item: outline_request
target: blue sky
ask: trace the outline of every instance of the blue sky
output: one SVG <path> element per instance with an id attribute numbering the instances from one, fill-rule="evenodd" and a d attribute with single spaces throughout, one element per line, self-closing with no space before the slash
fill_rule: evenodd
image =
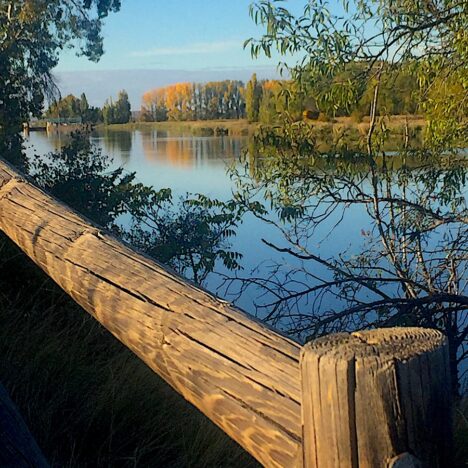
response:
<path id="1" fill-rule="evenodd" d="M 105 53 L 98 65 L 81 58 L 77 58 L 72 50 L 64 52 L 56 71 L 60 72 L 77 71 L 163 69 L 183 69 L 192 70 L 276 66 L 278 60 L 269 60 L 263 57 L 256 60 L 251 59 L 249 50 L 243 50 L 243 42 L 250 37 L 260 37 L 262 30 L 255 25 L 249 15 L 249 6 L 252 0 L 122 0 L 122 8 L 119 12 L 108 17 L 104 27 Z M 290 0 L 289 6 L 301 5 L 304 0 Z"/>

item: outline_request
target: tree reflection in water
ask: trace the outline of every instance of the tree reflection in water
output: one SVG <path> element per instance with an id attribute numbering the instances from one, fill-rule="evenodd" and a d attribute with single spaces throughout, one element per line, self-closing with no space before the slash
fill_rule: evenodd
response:
<path id="1" fill-rule="evenodd" d="M 304 340 L 328 333 L 372 327 L 403 326 L 420 326 L 440 329 L 447 335 L 450 345 L 450 359 L 453 376 L 457 376 L 457 367 L 467 354 L 466 345 L 468 331 L 467 256 L 468 217 L 466 191 L 467 159 L 459 153 L 436 154 L 420 150 L 404 150 L 394 154 L 367 154 L 343 150 L 326 154 L 317 154 L 312 141 L 282 138 L 281 143 L 273 137 L 265 140 L 258 152 L 262 158 L 246 156 L 244 170 L 232 170 L 238 186 L 236 197 L 239 203 L 263 221 L 275 227 L 281 235 L 281 242 L 262 239 L 276 254 L 267 269 L 262 267 L 263 276 L 225 276 L 223 291 L 235 298 L 245 294 L 255 295 L 257 313 L 265 320 Z M 318 247 L 325 238 L 332 239 L 337 226 L 355 228 L 357 211 L 367 219 L 361 228 L 362 243 L 329 256 Z M 460 379 L 454 378 L 455 391 Z"/>
<path id="2" fill-rule="evenodd" d="M 76 138 L 60 152 L 31 162 L 32 173 L 38 183 L 87 216 L 120 234 L 123 238 L 199 283 L 205 283 L 210 273 L 225 269 L 221 291 L 226 298 L 252 303 L 259 317 L 302 340 L 332 332 L 379 326 L 414 325 L 438 328 L 448 336 L 453 376 L 466 354 L 468 297 L 466 293 L 467 272 L 467 211 L 466 188 L 467 159 L 460 153 L 436 153 L 420 150 L 404 150 L 390 155 L 382 152 L 369 155 L 344 148 L 324 154 L 317 152 L 314 140 L 265 134 L 258 146 L 251 145 L 242 169 L 232 170 L 231 176 L 238 184 L 233 200 L 223 201 L 212 200 L 203 195 L 188 195 L 181 199 L 174 199 L 169 189 L 158 190 L 136 183 L 134 174 L 111 169 L 110 160 L 90 145 L 88 139 Z M 255 271 L 241 272 L 242 258 L 232 242 L 246 211 L 271 228 L 261 241 L 271 250 Z M 342 244 L 343 231 L 350 241 Z M 358 231 L 359 241 L 353 238 Z"/>

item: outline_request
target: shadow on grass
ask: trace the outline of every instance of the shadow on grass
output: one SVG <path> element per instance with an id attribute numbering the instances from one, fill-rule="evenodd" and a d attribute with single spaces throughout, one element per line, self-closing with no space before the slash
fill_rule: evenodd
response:
<path id="1" fill-rule="evenodd" d="M 200 413 L 178 395 L 144 364 L 77 305 L 7 239 L 0 235 L 0 379 L 17 405 L 45 455 L 53 466 L 80 467 L 84 466 L 103 467 L 253 467 L 257 464 L 237 445 Z"/>

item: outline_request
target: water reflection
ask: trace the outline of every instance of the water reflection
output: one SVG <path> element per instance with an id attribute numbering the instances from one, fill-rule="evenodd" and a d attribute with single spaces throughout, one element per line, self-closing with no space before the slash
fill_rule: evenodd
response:
<path id="1" fill-rule="evenodd" d="M 105 130 L 97 135 L 101 137 L 103 144 L 103 148 L 107 154 L 119 154 L 119 155 L 123 163 L 128 162 L 128 161 L 131 156 L 133 135 L 132 133 L 127 131 L 109 130 Z"/>
<path id="2" fill-rule="evenodd" d="M 226 276 L 226 293 L 241 298 L 248 290 L 254 298 L 259 316 L 275 325 L 288 330 L 296 336 L 306 338 L 340 331 L 383 326 L 420 326 L 439 329 L 448 337 L 451 369 L 457 391 L 457 367 L 463 362 L 468 333 L 468 200 L 467 195 L 468 159 L 457 152 L 443 155 L 426 151 L 404 151 L 391 155 L 383 153 L 372 155 L 353 152 L 322 154 L 308 150 L 303 154 L 295 148 L 280 148 L 276 144 L 270 147 L 263 147 L 263 157 L 255 159 L 253 169 L 249 158 L 244 168 L 234 173 L 239 188 L 238 199 L 261 221 L 276 229 L 278 237 L 265 237 L 261 241 L 270 248 L 270 256 L 256 269 L 257 275 Z M 342 235 L 349 237 L 349 245 L 335 245 Z"/>
<path id="3" fill-rule="evenodd" d="M 245 138 L 223 137 L 198 137 L 157 131 L 97 132 L 92 137 L 93 142 L 127 170 L 136 173 L 139 181 L 158 188 L 171 187 L 176 198 L 189 191 L 228 201 L 236 192 L 238 203 L 262 202 L 264 212 L 249 209 L 237 231 L 231 247 L 242 254 L 243 271 L 236 277 L 221 265 L 216 266 L 220 276 L 208 276 L 206 285 L 210 290 L 220 292 L 248 311 L 302 337 L 343 329 L 375 325 L 413 324 L 436 327 L 453 337 L 451 351 L 452 363 L 457 363 L 461 332 L 468 329 L 467 305 L 467 225 L 466 218 L 467 170 L 466 159 L 415 152 L 368 155 L 352 152 L 324 155 L 308 150 L 302 155 L 295 152 L 260 149 Z M 31 134 L 30 140 L 39 152 L 54 149 L 62 143 L 57 138 Z M 236 164 L 245 148 L 249 148 L 246 159 Z"/>
<path id="4" fill-rule="evenodd" d="M 113 129 L 97 129 L 90 137 L 93 144 L 114 160 L 114 166 L 124 166 L 127 171 L 136 172 L 139 182 L 159 188 L 171 187 L 176 196 L 182 195 L 188 192 L 204 194 L 225 200 L 230 199 L 232 183 L 225 169 L 240 157 L 248 137 L 203 137 L 158 130 L 130 131 L 117 131 Z M 28 140 L 28 154 L 35 152 L 42 154 L 58 150 L 70 140 L 70 136 L 58 133 L 48 135 L 44 132 L 32 132 Z"/>
<path id="5" fill-rule="evenodd" d="M 199 137 L 187 135 L 181 136 L 173 136 L 168 132 L 155 130 L 148 132 L 137 132 L 142 141 L 144 154 L 147 161 L 156 164 L 168 164 L 175 167 L 187 168 L 202 164 L 208 160 L 218 161 L 221 160 L 232 160 L 237 158 L 241 153 L 242 148 L 245 141 L 241 138 L 221 137 Z"/>

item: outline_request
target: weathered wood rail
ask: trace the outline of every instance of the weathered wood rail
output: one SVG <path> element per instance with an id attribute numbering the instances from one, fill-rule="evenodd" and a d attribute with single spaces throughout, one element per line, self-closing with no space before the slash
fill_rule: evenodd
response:
<path id="1" fill-rule="evenodd" d="M 30 183 L 7 164 L 0 160 L 0 229 L 77 302 L 173 387 L 213 421 L 265 466 L 288 467 L 378 467 L 412 463 L 417 458 L 428 466 L 443 466 L 450 455 L 450 389 L 445 338 L 436 330 L 394 329 L 328 336 L 303 347 L 233 307 L 183 280 L 160 264 L 135 252 Z"/>

